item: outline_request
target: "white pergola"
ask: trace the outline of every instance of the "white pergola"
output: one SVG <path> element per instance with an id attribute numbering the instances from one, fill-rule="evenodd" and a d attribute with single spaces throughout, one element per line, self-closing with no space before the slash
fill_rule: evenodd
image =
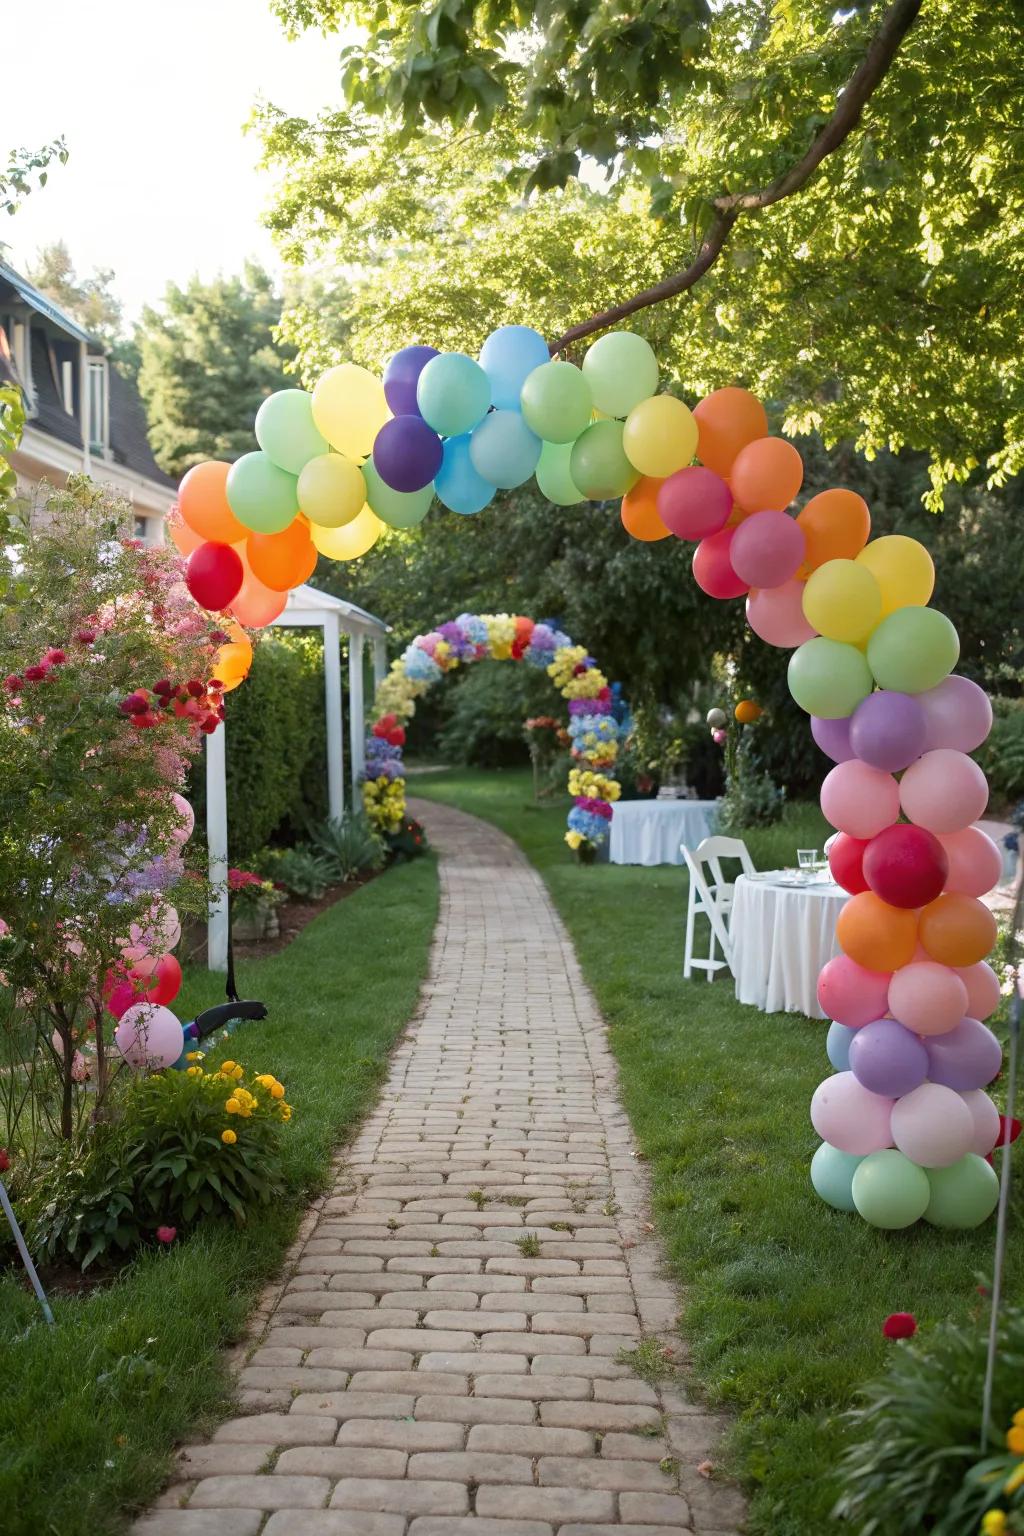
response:
<path id="1" fill-rule="evenodd" d="M 352 807 L 357 810 L 360 804 L 359 779 L 364 767 L 364 698 L 363 675 L 365 641 L 371 643 L 375 687 L 384 677 L 387 669 L 386 640 L 391 626 L 351 603 L 304 584 L 288 593 L 286 608 L 274 626 L 322 628 L 324 656 L 328 807 L 331 819 L 341 819 L 345 810 L 340 642 L 343 632 L 349 638 L 349 770 Z M 213 889 L 208 910 L 208 966 L 212 971 L 227 971 L 229 924 L 227 895 L 228 853 L 228 815 L 226 785 L 226 740 L 224 725 L 206 739 L 207 840 L 209 855 L 209 876 Z"/>

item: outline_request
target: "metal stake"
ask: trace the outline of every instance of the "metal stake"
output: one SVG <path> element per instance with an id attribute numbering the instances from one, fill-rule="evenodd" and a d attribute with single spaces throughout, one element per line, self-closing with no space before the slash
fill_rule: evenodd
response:
<path id="1" fill-rule="evenodd" d="M 42 1309 L 46 1322 L 52 1326 L 55 1320 L 15 1215 L 4 1183 L 0 1178 L 0 1204 L 11 1228 L 22 1260 Z"/>

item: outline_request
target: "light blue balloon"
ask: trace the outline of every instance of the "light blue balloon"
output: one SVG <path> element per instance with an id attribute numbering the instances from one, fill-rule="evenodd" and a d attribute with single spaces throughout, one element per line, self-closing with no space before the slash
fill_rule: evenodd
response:
<path id="1" fill-rule="evenodd" d="M 530 430 L 518 411 L 500 409 L 491 412 L 472 433 L 469 452 L 474 469 L 488 483 L 504 489 L 511 489 L 524 483 L 535 472 L 542 449 L 541 439 Z"/>
<path id="2" fill-rule="evenodd" d="M 444 445 L 442 465 L 435 478 L 434 484 L 435 494 L 442 504 L 454 512 L 464 515 L 476 514 L 490 503 L 495 493 L 495 486 L 478 474 L 470 458 L 470 437 L 468 433 L 447 439 Z"/>
<path id="3" fill-rule="evenodd" d="M 454 352 L 430 358 L 419 375 L 416 398 L 420 413 L 430 426 L 442 437 L 456 436 L 470 431 L 483 419 L 491 404 L 491 386 L 489 378 L 480 365 L 464 353 Z"/>
<path id="4" fill-rule="evenodd" d="M 837 1022 L 832 1022 L 828 1032 L 826 1044 L 828 1059 L 837 1072 L 849 1071 L 849 1054 L 855 1031 Z"/>
<path id="5" fill-rule="evenodd" d="M 812 1160 L 810 1174 L 812 1184 L 819 1197 L 837 1210 L 852 1213 L 856 1210 L 852 1192 L 853 1177 L 864 1158 L 859 1156 L 846 1153 L 826 1142 L 822 1142 Z"/>
<path id="6" fill-rule="evenodd" d="M 519 325 L 501 326 L 489 335 L 480 353 L 480 363 L 487 374 L 491 384 L 491 401 L 496 408 L 504 410 L 519 410 L 521 390 L 528 375 L 536 368 L 550 361 L 549 347 L 543 337 L 532 328 Z"/>

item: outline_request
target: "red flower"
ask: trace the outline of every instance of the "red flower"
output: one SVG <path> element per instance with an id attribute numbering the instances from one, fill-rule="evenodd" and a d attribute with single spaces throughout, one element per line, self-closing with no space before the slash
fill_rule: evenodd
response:
<path id="1" fill-rule="evenodd" d="M 67 659 L 66 654 L 61 648 L 51 648 L 45 653 L 44 662 L 50 665 L 59 665 L 65 663 Z"/>
<path id="2" fill-rule="evenodd" d="M 905 1312 L 892 1313 L 885 1321 L 882 1330 L 884 1337 L 891 1339 L 902 1339 L 912 1337 L 917 1332 L 917 1323 L 913 1314 Z"/>
<path id="3" fill-rule="evenodd" d="M 194 698 L 200 698 L 206 691 L 205 685 L 196 679 L 188 680 L 187 686 L 187 692 Z"/>
<path id="4" fill-rule="evenodd" d="M 16 674 L 11 673 L 4 679 L 4 686 L 8 691 L 13 693 L 18 691 L 23 686 L 23 679 Z"/>
<path id="5" fill-rule="evenodd" d="M 10 1166 L 10 1156 L 6 1148 L 0 1148 L 0 1173 L 6 1172 Z"/>
<path id="6" fill-rule="evenodd" d="M 84 645 L 91 645 L 96 639 L 96 631 L 88 628 L 77 631 L 74 637 L 76 641 Z"/>
<path id="7" fill-rule="evenodd" d="M 175 1239 L 177 1235 L 177 1228 L 170 1226 L 161 1226 L 156 1229 L 156 1237 L 159 1242 L 166 1245 L 170 1245 Z"/>
<path id="8" fill-rule="evenodd" d="M 26 668 L 24 676 L 26 681 L 35 682 L 42 681 L 46 676 L 49 669 L 47 665 L 43 664 L 38 664 Z"/>

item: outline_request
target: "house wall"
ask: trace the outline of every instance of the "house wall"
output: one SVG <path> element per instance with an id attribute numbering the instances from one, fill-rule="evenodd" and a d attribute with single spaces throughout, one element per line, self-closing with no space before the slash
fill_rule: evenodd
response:
<path id="1" fill-rule="evenodd" d="M 131 503 L 136 519 L 136 535 L 150 544 L 162 544 L 165 538 L 163 521 L 174 500 L 174 491 L 96 454 L 87 456 L 81 448 L 62 443 L 35 428 L 30 421 L 26 426 L 21 446 L 9 456 L 17 475 L 19 492 L 29 503 L 35 500 L 41 483 L 62 487 L 70 474 L 87 472 L 100 484 L 109 485 L 113 491 Z"/>

